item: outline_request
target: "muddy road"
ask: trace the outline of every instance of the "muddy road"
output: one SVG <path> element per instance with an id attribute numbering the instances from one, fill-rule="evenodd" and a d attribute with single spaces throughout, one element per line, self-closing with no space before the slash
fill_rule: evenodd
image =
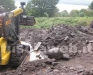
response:
<path id="1" fill-rule="evenodd" d="M 27 62 L 19 67 L 15 70 L 13 70 L 5 72 L 0 72 L 0 75 L 93 75 L 93 28 L 88 26 L 74 26 L 62 25 L 59 25 L 52 27 L 48 30 L 49 29 L 34 29 L 24 28 L 20 29 L 20 39 L 23 41 L 27 42 L 31 44 L 34 50 L 35 45 L 39 42 L 43 42 L 42 43 L 38 49 L 41 53 L 42 56 L 46 56 L 48 58 L 32 61 L 33 62 L 27 60 L 29 60 L 29 57 L 26 61 L 29 61 Z"/>

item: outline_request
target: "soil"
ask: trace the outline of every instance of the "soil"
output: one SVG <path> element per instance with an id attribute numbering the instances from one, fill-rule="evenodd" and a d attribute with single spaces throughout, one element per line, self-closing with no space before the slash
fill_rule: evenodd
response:
<path id="1" fill-rule="evenodd" d="M 74 26 L 62 25 L 59 25 L 52 27 L 48 30 L 49 29 L 36 29 L 22 28 L 20 31 L 20 39 L 29 43 L 34 47 L 38 42 L 42 42 L 42 43 L 38 50 L 40 50 L 42 55 L 46 55 L 48 58 L 37 60 L 30 62 L 30 61 L 22 65 L 15 70 L 11 71 L 8 71 L 1 74 L 0 75 L 93 75 L 93 28 L 88 26 Z"/>

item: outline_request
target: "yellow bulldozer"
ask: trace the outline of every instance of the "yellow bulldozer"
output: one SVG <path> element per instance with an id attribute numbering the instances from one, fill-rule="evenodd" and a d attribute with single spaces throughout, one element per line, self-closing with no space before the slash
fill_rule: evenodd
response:
<path id="1" fill-rule="evenodd" d="M 13 67 L 18 67 L 21 63 L 26 55 L 25 52 L 25 46 L 21 44 L 21 42 L 18 36 L 19 32 L 19 25 L 22 25 L 31 26 L 35 24 L 35 20 L 33 16 L 24 16 L 24 7 L 25 3 L 23 2 L 19 3 L 22 5 L 18 8 L 16 8 L 16 9 L 9 12 L 5 12 L 3 7 L 1 5 L 0 8 L 0 66 L 3 65 L 7 65 L 9 64 Z"/>

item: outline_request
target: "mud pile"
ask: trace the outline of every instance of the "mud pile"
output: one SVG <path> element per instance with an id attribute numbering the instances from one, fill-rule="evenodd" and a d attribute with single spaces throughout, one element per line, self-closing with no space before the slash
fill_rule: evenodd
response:
<path id="1" fill-rule="evenodd" d="M 49 46 L 47 47 L 52 46 L 57 46 L 68 45 L 70 43 L 74 44 L 72 45 L 77 45 L 78 47 L 78 44 L 81 44 L 81 46 L 86 44 L 89 40 L 92 40 L 93 36 L 93 31 L 92 33 L 93 29 L 92 28 L 80 26 L 73 26 L 75 27 L 71 26 L 63 25 L 59 25 L 54 27 L 53 27 L 48 31 L 48 35 L 44 41 L 43 40 L 43 44 Z"/>
<path id="2" fill-rule="evenodd" d="M 45 49 L 46 51 L 46 47 L 48 51 L 50 49 L 52 48 L 60 46 L 58 47 L 60 47 L 64 45 L 66 46 L 70 44 L 75 45 L 77 46 L 78 50 L 82 48 L 82 46 L 86 45 L 89 41 L 93 40 L 93 28 L 82 26 L 75 26 L 61 25 L 56 25 L 58 26 L 51 27 L 49 30 L 45 29 L 34 29 L 24 28 L 20 30 L 20 38 L 23 42 L 24 41 L 28 42 L 34 47 L 35 44 L 39 42 L 42 42 L 43 49 Z"/>
<path id="3" fill-rule="evenodd" d="M 93 28 L 86 26 L 74 26 L 62 25 L 58 25 L 48 29 L 50 30 L 44 29 L 34 29 L 24 28 L 20 30 L 20 39 L 23 41 L 25 41 L 31 44 L 33 47 L 34 49 L 35 44 L 39 43 L 37 42 L 42 42 L 42 43 L 39 49 L 44 54 L 48 55 L 49 51 L 51 56 L 53 52 L 55 53 L 57 49 L 59 53 L 61 52 L 62 54 L 56 56 L 56 57 L 61 56 L 59 61 L 53 58 L 48 58 L 31 62 L 26 63 L 19 67 L 15 70 L 1 74 L 2 75 L 93 75 L 93 40 Z M 64 60 L 62 59 L 64 54 L 66 54 L 66 58 L 67 57 L 71 60 Z M 51 54 L 51 50 L 53 51 Z M 54 52 L 53 50 L 54 48 Z"/>
<path id="4" fill-rule="evenodd" d="M 42 40 L 42 44 L 40 48 L 40 50 L 45 51 L 43 52 L 49 56 L 49 57 L 58 59 L 66 57 L 66 58 L 70 58 L 71 56 L 71 58 L 79 54 L 83 53 L 87 53 L 92 51 L 93 49 L 92 47 L 93 43 L 92 44 L 93 40 L 92 42 L 93 38 L 93 28 L 89 27 L 79 26 L 72 26 L 62 25 L 58 25 L 56 26 L 51 28 L 48 32 L 48 34 L 45 39 Z M 59 52 L 57 55 L 55 53 L 56 51 Z M 55 54 L 55 57 L 53 57 L 54 55 L 52 54 Z M 60 56 L 60 57 L 57 56 L 61 55 Z"/>

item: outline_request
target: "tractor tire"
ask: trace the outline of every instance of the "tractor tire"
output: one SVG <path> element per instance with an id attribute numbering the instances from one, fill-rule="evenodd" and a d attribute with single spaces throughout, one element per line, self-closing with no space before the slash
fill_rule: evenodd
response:
<path id="1" fill-rule="evenodd" d="M 12 68 L 16 68 L 20 65 L 22 61 L 20 60 L 22 56 L 21 54 L 16 53 L 12 53 L 11 56 L 10 64 Z"/>
<path id="2" fill-rule="evenodd" d="M 21 46 L 23 45 L 17 45 L 15 49 L 15 52 L 11 52 L 10 65 L 12 68 L 16 68 L 21 64 L 25 57 L 26 57 L 27 53 L 25 50 L 23 50 Z"/>

